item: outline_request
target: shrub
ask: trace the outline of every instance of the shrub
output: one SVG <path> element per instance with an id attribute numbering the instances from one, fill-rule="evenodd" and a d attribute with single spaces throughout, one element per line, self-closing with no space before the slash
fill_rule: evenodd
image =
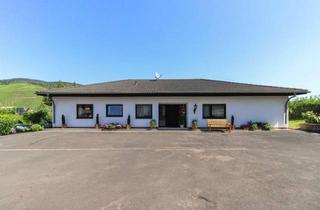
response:
<path id="1" fill-rule="evenodd" d="M 7 114 L 15 114 L 15 108 L 0 108 L 0 115 Z"/>
<path id="2" fill-rule="evenodd" d="M 262 126 L 262 130 L 271 130 L 271 125 L 268 123 L 264 123 Z"/>
<path id="3" fill-rule="evenodd" d="M 16 125 L 18 123 L 23 123 L 23 117 L 19 115 L 11 114 L 2 114 L 1 116 L 0 114 L 0 119 L 9 119 L 14 121 Z"/>
<path id="4" fill-rule="evenodd" d="M 320 123 L 320 116 L 319 116 L 313 112 L 311 111 L 307 111 L 309 112 L 302 113 L 303 118 L 304 118 L 307 123 Z"/>
<path id="5" fill-rule="evenodd" d="M 251 125 L 250 123 L 249 130 L 254 131 L 254 130 L 258 130 L 258 124 L 256 123 L 252 123 Z"/>
<path id="6" fill-rule="evenodd" d="M 61 122 L 62 120 L 62 125 L 66 125 L 65 115 L 63 114 L 62 113 Z"/>
<path id="7" fill-rule="evenodd" d="M 320 113 L 320 96 L 311 96 L 309 97 L 303 97 L 293 100 L 290 102 L 289 103 L 289 115 L 290 119 L 303 119 L 303 115 L 302 114 L 308 111 L 311 111 L 319 115 Z"/>
<path id="8" fill-rule="evenodd" d="M 192 120 L 192 128 L 195 129 L 198 127 L 198 121 L 196 120 Z"/>
<path id="9" fill-rule="evenodd" d="M 156 120 L 152 119 L 151 121 L 150 119 L 150 128 L 152 129 L 156 128 Z"/>
<path id="10" fill-rule="evenodd" d="M 10 133 L 14 127 L 16 123 L 15 122 L 13 119 L 0 118 L 0 135 L 6 135 L 10 134 Z"/>
<path id="11" fill-rule="evenodd" d="M 131 125 L 131 119 L 130 115 L 128 115 L 127 120 L 127 125 Z"/>
<path id="12" fill-rule="evenodd" d="M 41 125 L 37 124 L 33 124 L 31 127 L 31 131 L 42 131 L 44 129 Z"/>
<path id="13" fill-rule="evenodd" d="M 28 112 L 24 113 L 23 118 L 27 123 L 35 124 L 39 124 L 44 123 L 50 121 L 48 111 L 46 110 L 40 110 L 36 111 Z"/>
<path id="14" fill-rule="evenodd" d="M 96 114 L 96 125 L 99 125 L 100 124 L 99 119 L 99 114 Z"/>

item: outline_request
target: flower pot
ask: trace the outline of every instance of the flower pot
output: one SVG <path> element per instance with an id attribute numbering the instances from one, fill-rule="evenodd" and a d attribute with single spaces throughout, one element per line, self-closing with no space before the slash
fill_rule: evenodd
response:
<path id="1" fill-rule="evenodd" d="M 97 123 L 95 126 L 96 129 L 99 129 L 100 127 L 99 123 L 98 125 Z"/>
<path id="2" fill-rule="evenodd" d="M 128 129 L 132 128 L 131 127 L 131 125 L 127 124 L 126 127 Z"/>
<path id="3" fill-rule="evenodd" d="M 68 126 L 66 124 L 62 124 L 61 128 L 66 128 Z"/>
<path id="4" fill-rule="evenodd" d="M 184 125 L 180 125 L 180 128 L 184 128 Z"/>

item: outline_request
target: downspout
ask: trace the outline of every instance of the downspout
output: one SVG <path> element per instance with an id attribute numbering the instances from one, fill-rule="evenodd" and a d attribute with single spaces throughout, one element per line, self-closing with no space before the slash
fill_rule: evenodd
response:
<path id="1" fill-rule="evenodd" d="M 53 98 L 52 100 L 52 96 L 51 98 L 49 94 L 47 94 L 48 100 L 49 98 L 52 102 L 52 123 L 54 126 L 55 122 L 55 117 L 56 119 L 55 114 L 55 104 Z"/>
<path id="2" fill-rule="evenodd" d="M 296 97 L 296 93 L 293 94 L 295 95 L 288 97 L 288 98 L 285 103 L 285 125 L 288 125 L 288 104 L 290 100 Z"/>

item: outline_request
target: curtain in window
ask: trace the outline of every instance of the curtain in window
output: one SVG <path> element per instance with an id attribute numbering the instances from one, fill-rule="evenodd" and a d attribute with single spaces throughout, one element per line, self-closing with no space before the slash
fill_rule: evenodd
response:
<path id="1" fill-rule="evenodd" d="M 152 116 L 152 105 L 136 105 L 136 117 L 139 118 L 151 118 Z"/>

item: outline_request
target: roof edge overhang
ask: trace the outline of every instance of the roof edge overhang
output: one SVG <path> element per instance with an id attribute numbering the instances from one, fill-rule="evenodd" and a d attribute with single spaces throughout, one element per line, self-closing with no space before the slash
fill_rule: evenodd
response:
<path id="1" fill-rule="evenodd" d="M 169 96 L 173 97 L 176 96 L 283 96 L 300 95 L 310 93 L 310 91 L 305 91 L 307 92 L 293 92 L 287 93 L 289 92 L 269 93 L 217 93 L 147 93 L 129 93 L 131 94 L 125 93 L 54 93 L 40 92 L 36 92 L 36 94 L 40 96 L 59 97 L 135 97 L 144 96 L 148 97 L 159 96 Z"/>

